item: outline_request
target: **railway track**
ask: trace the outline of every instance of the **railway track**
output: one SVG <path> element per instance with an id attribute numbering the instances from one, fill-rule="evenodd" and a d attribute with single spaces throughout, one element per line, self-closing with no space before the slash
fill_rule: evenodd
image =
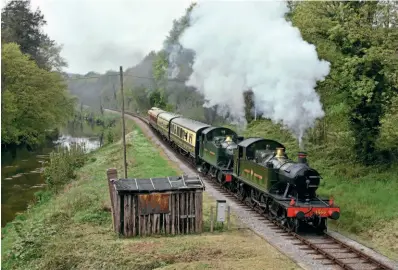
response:
<path id="1" fill-rule="evenodd" d="M 323 265 L 337 266 L 335 269 L 364 270 L 389 270 L 398 269 L 390 266 L 341 241 L 327 233 L 320 235 L 308 234 L 306 235 L 294 233 L 276 221 L 271 219 L 259 209 L 240 199 L 233 193 L 218 183 L 215 178 L 199 173 L 200 176 L 208 180 L 216 190 L 239 205 L 243 207 L 248 211 L 255 213 L 259 217 L 263 223 L 282 236 L 287 238 L 292 241 L 294 245 L 300 246 L 300 249 L 305 250 L 308 254 L 312 254 L 315 260 L 322 260 Z M 181 162 L 188 164 L 195 172 L 196 170 L 195 165 L 187 161 L 186 157 L 179 153 L 178 157 Z M 131 113 L 125 113 L 131 116 L 139 119 L 149 125 L 147 118 Z M 168 144 L 164 144 L 168 149 L 175 150 Z M 156 133 L 157 138 L 163 142 L 162 138 Z"/>

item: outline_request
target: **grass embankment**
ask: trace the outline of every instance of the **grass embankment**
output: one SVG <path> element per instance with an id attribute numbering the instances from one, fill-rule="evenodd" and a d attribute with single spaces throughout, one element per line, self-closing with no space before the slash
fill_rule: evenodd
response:
<path id="1" fill-rule="evenodd" d="M 327 196 L 331 195 L 335 197 L 335 201 L 341 208 L 341 215 L 339 220 L 335 222 L 329 222 L 332 228 L 365 243 L 394 259 L 398 259 L 398 164 L 387 167 L 376 166 L 368 167 L 357 165 L 348 155 L 349 150 L 339 141 L 329 141 L 322 145 L 317 145 L 306 143 L 309 165 L 319 171 L 323 178 L 321 186 L 318 190 L 319 194 Z M 267 121 L 257 121 L 250 124 L 244 132 L 244 136 L 257 136 L 276 140 L 285 145 L 288 156 L 293 160 L 297 160 L 298 145 L 289 132 L 283 130 Z"/>
<path id="2" fill-rule="evenodd" d="M 234 224 L 229 232 L 221 232 L 219 227 L 214 233 L 205 232 L 201 235 L 139 238 L 127 239 L 120 238 L 113 232 L 110 208 L 110 202 L 106 178 L 106 168 L 115 167 L 122 175 L 122 147 L 120 142 L 108 145 L 89 155 L 87 163 L 77 171 L 77 179 L 67 185 L 57 194 L 45 198 L 3 229 L 2 254 L 2 269 L 152 269 L 156 268 L 169 269 L 204 269 L 208 268 L 223 269 L 299 269 L 296 265 L 255 234 L 246 230 L 238 230 Z M 136 129 L 127 138 L 128 145 L 127 156 L 130 177 L 151 177 L 180 174 L 143 135 L 140 130 Z M 214 201 L 205 195 L 204 208 L 205 230 L 209 230 L 209 208 Z"/>

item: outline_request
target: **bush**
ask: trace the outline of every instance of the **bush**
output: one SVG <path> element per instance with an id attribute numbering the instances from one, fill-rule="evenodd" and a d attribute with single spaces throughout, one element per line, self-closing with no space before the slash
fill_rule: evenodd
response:
<path id="1" fill-rule="evenodd" d="M 80 145 L 71 145 L 70 149 L 66 148 L 59 148 L 51 153 L 49 163 L 44 172 L 45 180 L 50 190 L 56 192 L 60 186 L 61 187 L 69 182 L 70 180 L 75 178 L 75 169 L 79 168 L 83 166 L 86 160 L 84 146 Z"/>
<path id="2" fill-rule="evenodd" d="M 114 134 L 112 130 L 113 129 L 108 129 L 107 136 L 107 143 L 109 144 L 114 142 Z"/>

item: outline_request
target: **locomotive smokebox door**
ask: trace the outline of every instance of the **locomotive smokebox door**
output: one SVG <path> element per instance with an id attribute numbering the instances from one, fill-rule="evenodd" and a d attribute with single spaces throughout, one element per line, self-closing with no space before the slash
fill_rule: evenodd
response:
<path id="1" fill-rule="evenodd" d="M 217 218 L 217 222 L 224 222 L 225 220 L 226 201 L 227 200 L 217 200 L 217 212 L 216 216 Z"/>

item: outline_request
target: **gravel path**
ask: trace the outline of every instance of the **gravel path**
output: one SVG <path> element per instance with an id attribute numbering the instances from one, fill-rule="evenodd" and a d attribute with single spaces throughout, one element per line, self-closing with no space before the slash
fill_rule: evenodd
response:
<path id="1" fill-rule="evenodd" d="M 266 221 L 255 213 L 247 211 L 244 207 L 235 203 L 235 202 L 217 191 L 207 179 L 203 179 L 206 186 L 206 192 L 210 194 L 214 199 L 226 200 L 227 204 L 231 206 L 231 209 L 235 216 L 241 221 L 242 225 L 250 229 L 262 237 L 281 252 L 289 257 L 304 269 L 313 269 L 319 270 L 323 269 L 327 270 L 332 269 L 341 269 L 341 268 L 331 264 L 330 260 L 324 259 L 322 255 L 308 254 L 313 252 L 309 251 L 307 246 L 297 245 L 300 240 L 292 240 L 276 231 L 269 226 L 266 225 Z M 167 157 L 173 162 L 187 175 L 197 175 L 197 172 L 193 170 L 182 162 L 175 153 L 170 150 L 163 144 L 146 124 L 136 118 L 129 115 L 125 115 L 136 122 L 147 137 L 151 139 L 154 144 L 161 148 Z M 345 242 L 365 252 L 395 269 L 398 269 L 398 263 L 393 261 L 358 243 L 337 233 L 331 232 L 330 233 L 341 241 Z"/>

